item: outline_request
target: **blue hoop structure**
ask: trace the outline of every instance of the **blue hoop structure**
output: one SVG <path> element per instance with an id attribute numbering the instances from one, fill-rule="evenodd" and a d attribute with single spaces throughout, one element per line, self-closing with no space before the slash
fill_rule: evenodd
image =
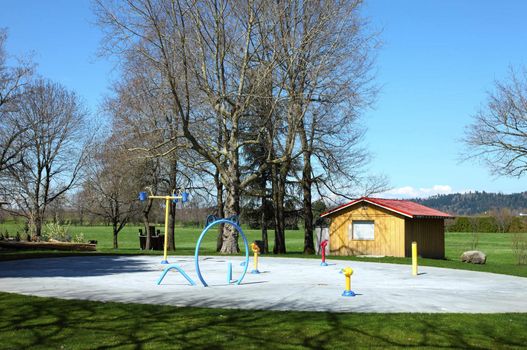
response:
<path id="1" fill-rule="evenodd" d="M 249 263 L 249 247 L 247 239 L 243 231 L 239 225 L 237 218 L 235 216 L 227 218 L 219 219 L 212 216 L 207 217 L 207 224 L 200 236 L 197 242 L 195 252 L 195 267 L 197 275 L 204 287 L 208 286 L 201 273 L 199 265 L 199 249 L 203 238 L 210 228 L 216 225 L 224 223 L 229 224 L 235 228 L 242 237 L 244 242 L 245 248 L 245 264 L 243 272 L 240 277 L 235 283 L 236 285 L 240 284 L 246 274 Z"/>

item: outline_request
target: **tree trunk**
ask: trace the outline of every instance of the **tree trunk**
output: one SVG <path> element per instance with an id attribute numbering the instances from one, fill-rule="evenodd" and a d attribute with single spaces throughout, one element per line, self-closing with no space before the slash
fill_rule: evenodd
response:
<path id="1" fill-rule="evenodd" d="M 149 228 L 149 213 L 151 209 L 153 203 L 154 202 L 150 199 L 147 204 L 143 209 L 142 212 L 143 220 L 143 224 L 145 229 L 146 237 L 145 250 L 150 250 L 151 248 L 151 234 Z"/>
<path id="2" fill-rule="evenodd" d="M 169 218 L 168 229 L 168 250 L 171 251 L 175 251 L 175 234 L 176 212 L 176 204 L 171 201 L 170 202 Z"/>
<path id="3" fill-rule="evenodd" d="M 267 254 L 269 253 L 268 239 L 267 220 L 268 220 L 267 215 L 267 208 L 266 197 L 262 198 L 261 213 L 261 229 L 262 235 L 263 249 L 262 253 Z"/>
<path id="4" fill-rule="evenodd" d="M 146 238 L 145 246 L 145 250 L 150 250 L 151 248 L 151 234 L 149 230 L 149 223 L 148 216 L 143 215 L 143 224 L 145 228 Z"/>
<path id="5" fill-rule="evenodd" d="M 238 180 L 232 177 L 226 192 L 225 215 L 227 217 L 234 215 L 239 215 L 240 185 Z M 230 225 L 225 225 L 223 232 L 222 243 L 222 247 L 220 251 L 223 254 L 232 254 L 237 253 L 240 251 L 238 243 L 238 231 Z"/>
<path id="6" fill-rule="evenodd" d="M 277 210 L 276 208 L 276 213 L 277 219 L 276 217 L 275 240 L 275 247 L 274 254 L 286 254 L 285 237 L 285 226 L 284 203 L 284 192 L 280 190 L 277 194 L 276 204 Z"/>
<path id="7" fill-rule="evenodd" d="M 114 249 L 118 249 L 118 232 L 116 224 L 114 224 L 113 227 L 113 247 Z"/>
<path id="8" fill-rule="evenodd" d="M 85 226 L 83 225 L 84 223 L 84 210 L 81 208 L 79 211 L 78 215 L 79 219 L 79 226 Z"/>
<path id="9" fill-rule="evenodd" d="M 216 187 L 217 199 L 217 209 L 216 213 L 218 218 L 225 218 L 223 195 L 223 189 L 224 187 L 220 177 L 220 171 L 216 168 L 214 175 L 214 179 Z M 216 251 L 220 253 L 223 243 L 223 232 L 225 228 L 225 224 L 221 224 L 217 226 L 218 232 L 216 246 Z M 218 144 L 223 144 L 223 127 L 220 117 L 217 121 L 218 131 Z"/>
<path id="10" fill-rule="evenodd" d="M 274 254 L 285 254 L 286 252 L 285 242 L 284 217 L 284 207 L 285 185 L 285 181 L 278 173 L 276 166 L 273 165 L 272 175 L 273 189 L 273 195 L 275 223 L 275 239 L 273 251 Z"/>
<path id="11" fill-rule="evenodd" d="M 168 226 L 168 251 L 175 251 L 175 233 L 176 211 L 176 204 L 170 201 L 169 219 Z M 170 177 L 169 181 L 171 189 L 177 190 L 177 187 L 178 163 L 177 159 L 173 159 L 172 166 L 170 172 Z"/>
<path id="12" fill-rule="evenodd" d="M 223 192 L 223 184 L 222 184 L 219 176 L 219 172 L 216 170 L 214 177 L 215 185 L 216 183 L 217 203 L 217 208 L 216 213 L 217 217 L 222 218 L 224 217 L 224 213 Z M 223 235 L 224 225 L 221 223 L 218 227 L 218 231 L 216 249 L 217 252 L 220 252 L 222 247 L 223 241 Z"/>
<path id="13" fill-rule="evenodd" d="M 299 131 L 303 154 L 303 169 L 301 182 L 303 193 L 304 231 L 304 245 L 303 254 L 314 254 L 315 250 L 313 238 L 313 222 L 312 199 L 312 181 L 311 150 L 311 146 L 307 138 L 304 121 L 301 119 L 300 125 L 300 129 Z"/>
<path id="14" fill-rule="evenodd" d="M 302 184 L 303 194 L 304 228 L 304 245 L 303 254 L 314 254 L 315 250 L 313 236 L 313 222 L 312 199 L 311 186 L 312 188 L 311 169 L 311 165 L 309 152 L 304 152 L 304 163 Z"/>
<path id="15" fill-rule="evenodd" d="M 263 249 L 262 253 L 266 254 L 269 253 L 268 242 L 267 219 L 268 221 L 267 214 L 267 202 L 266 185 L 267 181 L 266 176 L 262 175 L 261 180 L 260 186 L 263 193 L 261 203 L 261 228 L 263 245 Z"/>
<path id="16" fill-rule="evenodd" d="M 42 231 L 42 216 L 40 212 L 40 210 L 36 209 L 32 215 L 30 222 L 33 226 L 33 236 L 36 237 L 41 237 Z"/>

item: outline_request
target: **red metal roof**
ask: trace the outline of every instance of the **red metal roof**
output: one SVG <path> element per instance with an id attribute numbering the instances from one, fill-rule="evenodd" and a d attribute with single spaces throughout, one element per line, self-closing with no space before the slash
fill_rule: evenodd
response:
<path id="1" fill-rule="evenodd" d="M 450 214 L 445 213 L 408 200 L 387 199 L 363 197 L 339 206 L 320 215 L 322 218 L 358 203 L 365 202 L 411 218 L 453 218 Z"/>

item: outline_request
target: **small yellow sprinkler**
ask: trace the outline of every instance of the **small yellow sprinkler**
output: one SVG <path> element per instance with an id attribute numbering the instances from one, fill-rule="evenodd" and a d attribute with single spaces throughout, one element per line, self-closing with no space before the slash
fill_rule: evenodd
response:
<path id="1" fill-rule="evenodd" d="M 351 289 L 351 275 L 353 274 L 353 270 L 351 267 L 347 267 L 343 269 L 342 268 L 342 272 L 346 278 L 346 288 L 344 292 L 343 291 L 342 296 L 350 297 L 354 297 L 356 295 Z"/>
<path id="2" fill-rule="evenodd" d="M 254 242 L 252 243 L 251 244 L 251 250 L 253 251 L 254 255 L 254 268 L 251 272 L 251 274 L 258 274 L 260 273 L 258 269 L 258 255 L 260 251 L 260 249 L 258 245 Z"/>

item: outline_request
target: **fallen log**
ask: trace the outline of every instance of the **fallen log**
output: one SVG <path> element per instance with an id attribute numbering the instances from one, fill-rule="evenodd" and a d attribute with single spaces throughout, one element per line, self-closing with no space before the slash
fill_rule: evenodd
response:
<path id="1" fill-rule="evenodd" d="M 37 250 L 50 250 L 73 251 L 96 251 L 96 244 L 81 243 L 59 242 L 36 242 L 14 241 L 10 241 L 0 240 L 0 246 L 1 248 L 17 250 L 26 250 L 30 249 Z"/>

